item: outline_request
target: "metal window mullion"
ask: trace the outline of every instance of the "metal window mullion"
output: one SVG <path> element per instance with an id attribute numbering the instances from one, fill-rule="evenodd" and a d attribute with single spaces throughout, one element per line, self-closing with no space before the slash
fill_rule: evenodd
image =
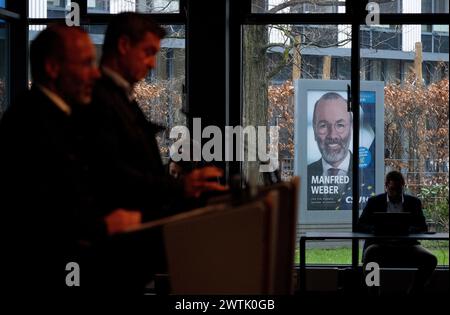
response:
<path id="1" fill-rule="evenodd" d="M 352 232 L 356 231 L 357 224 L 359 217 L 359 199 L 360 195 L 359 176 L 359 150 L 360 110 L 359 106 L 360 104 L 360 33 L 360 24 L 355 21 L 352 24 L 352 36 L 351 59 L 351 92 L 352 102 L 353 124 L 353 163 L 352 172 L 353 176 L 352 183 L 352 195 L 353 199 L 352 206 Z M 359 253 L 359 240 L 352 240 L 352 265 L 355 269 L 358 265 Z"/>

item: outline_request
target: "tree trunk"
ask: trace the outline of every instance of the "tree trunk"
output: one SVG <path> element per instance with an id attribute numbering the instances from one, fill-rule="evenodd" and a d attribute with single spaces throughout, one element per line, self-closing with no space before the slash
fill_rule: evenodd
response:
<path id="1" fill-rule="evenodd" d="M 417 86 L 422 88 L 423 84 L 423 76 L 422 65 L 423 61 L 422 50 L 422 43 L 420 42 L 416 42 L 415 45 L 415 53 L 414 66 L 416 78 Z"/>
<path id="2" fill-rule="evenodd" d="M 267 26 L 263 25 L 246 25 L 243 38 L 243 126 L 267 126 L 268 112 L 268 91 L 267 66 L 265 46 L 268 41 L 268 35 Z M 243 166 L 243 172 L 244 178 L 253 184 L 260 183 L 262 179 L 259 172 L 259 162 L 254 162 L 244 161 Z M 247 144 L 244 159 L 247 160 Z"/>
<path id="3" fill-rule="evenodd" d="M 330 80 L 331 76 L 331 56 L 324 56 L 323 59 L 323 74 L 322 76 L 323 80 Z"/>
<path id="4" fill-rule="evenodd" d="M 294 83 L 296 79 L 297 80 L 301 78 L 301 57 L 300 50 L 301 40 L 301 36 L 297 35 L 294 39 L 295 40 L 294 47 L 293 69 L 292 74 L 292 82 Z"/>

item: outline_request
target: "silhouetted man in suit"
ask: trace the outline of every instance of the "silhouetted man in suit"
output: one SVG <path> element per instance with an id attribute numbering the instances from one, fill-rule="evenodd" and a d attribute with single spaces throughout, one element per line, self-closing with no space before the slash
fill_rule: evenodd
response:
<path id="1" fill-rule="evenodd" d="M 410 294 L 421 292 L 431 276 L 437 264 L 437 259 L 433 254 L 421 246 L 419 242 L 414 240 L 389 240 L 387 241 L 366 241 L 363 256 L 363 261 L 364 265 L 370 262 L 376 262 L 382 267 L 415 267 L 419 269 L 409 290 Z M 362 232 L 374 233 L 374 223 L 375 225 L 373 214 L 376 212 L 407 212 L 411 213 L 412 217 L 410 228 L 410 233 L 423 233 L 427 231 L 426 221 L 423 214 L 421 202 L 418 198 L 405 194 L 404 191 L 405 181 L 401 173 L 397 171 L 387 173 L 385 183 L 386 193 L 370 198 L 360 217 L 358 224 L 358 230 Z"/>
<path id="2" fill-rule="evenodd" d="M 8 247 L 4 257 L 10 269 L 2 268 L 12 279 L 12 283 L 19 289 L 43 292 L 43 288 L 55 289 L 65 287 L 66 264 L 72 261 L 79 263 L 78 253 L 80 241 L 95 239 L 105 225 L 88 211 L 89 201 L 84 185 L 87 174 L 81 151 L 82 133 L 79 127 L 79 119 L 82 108 L 90 102 L 94 82 L 100 75 L 95 63 L 95 50 L 86 32 L 79 28 L 62 25 L 53 25 L 41 32 L 31 44 L 30 53 L 33 84 L 30 90 L 21 95 L 5 114 L 0 124 L 0 183 L 2 194 L 0 200 L 4 226 L 1 231 L 8 234 L 1 239 Z"/>
<path id="3" fill-rule="evenodd" d="M 53 289 L 67 288 L 65 281 L 67 273 L 66 264 L 73 261 L 79 264 L 85 288 L 87 284 L 88 264 L 86 260 L 92 244 L 105 239 L 109 236 L 141 223 L 141 212 L 115 208 L 106 213 L 95 207 L 89 185 L 89 165 L 85 150 L 86 134 L 84 113 L 92 99 L 93 86 L 100 74 L 95 62 L 95 49 L 87 33 L 80 28 L 57 24 L 48 27 L 37 36 L 30 45 L 31 72 L 34 84 L 8 110 L 0 123 L 0 186 L 2 193 L 0 204 L 5 224 L 3 241 L 8 247 L 5 253 L 5 261 L 9 268 L 3 268 L 12 278 L 10 282 L 20 289 L 27 289 L 27 284 L 39 291 L 43 288 Z"/>
<path id="4" fill-rule="evenodd" d="M 310 164 L 307 169 L 308 187 L 308 210 L 326 210 L 351 209 L 351 203 L 344 203 L 345 196 L 351 195 L 351 185 L 352 155 L 349 149 L 352 133 L 352 116 L 347 110 L 347 102 L 340 94 L 333 92 L 329 92 L 325 94 L 315 103 L 313 117 L 313 124 L 314 136 L 319 150 L 322 156 L 319 160 Z"/>
<path id="5" fill-rule="evenodd" d="M 159 52 L 161 39 L 165 36 L 165 30 L 142 14 L 128 12 L 118 14 L 113 17 L 106 31 L 101 64 L 101 77 L 94 89 L 92 111 L 90 115 L 91 155 L 93 162 L 93 179 L 100 206 L 106 208 L 119 207 L 138 209 L 142 212 L 145 220 L 165 215 L 164 209 L 171 200 L 187 197 L 197 197 L 203 192 L 209 190 L 224 190 L 224 186 L 206 180 L 222 176 L 222 170 L 210 167 L 195 170 L 177 180 L 167 175 L 163 165 L 155 135 L 159 131 L 157 126 L 147 120 L 133 97 L 134 84 L 145 78 L 148 72 L 156 66 L 157 53 Z"/>
<path id="6" fill-rule="evenodd" d="M 114 15 L 106 31 L 101 62 L 101 76 L 94 88 L 92 105 L 86 117 L 89 134 L 88 148 L 90 165 L 91 183 L 95 207 L 106 213 L 117 207 L 136 210 L 142 214 L 142 220 L 147 221 L 171 214 L 167 207 L 174 202 L 179 206 L 184 197 L 199 197 L 201 193 L 210 190 L 226 190 L 220 184 L 207 181 L 222 175 L 222 171 L 212 167 L 194 170 L 178 179 L 169 176 L 163 165 L 155 135 L 159 130 L 158 126 L 148 121 L 133 97 L 134 84 L 146 77 L 149 70 L 155 67 L 161 41 L 166 31 L 146 16 L 138 13 L 127 12 Z M 103 273 L 104 281 L 103 286 L 128 291 L 133 288 L 138 292 L 151 277 L 151 271 L 165 272 L 163 244 L 155 231 L 155 235 L 119 235 L 117 241 L 103 257 L 99 257 L 99 270 Z M 127 272 L 120 275 L 114 272 L 117 265 Z M 116 244 L 123 244 L 120 251 L 116 250 Z M 102 264 L 107 266 L 101 270 Z"/>

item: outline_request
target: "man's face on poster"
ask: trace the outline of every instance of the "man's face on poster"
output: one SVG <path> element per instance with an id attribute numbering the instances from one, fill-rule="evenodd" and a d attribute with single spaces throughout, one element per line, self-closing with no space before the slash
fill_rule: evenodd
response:
<path id="1" fill-rule="evenodd" d="M 348 153 L 349 146 L 351 138 L 351 124 L 352 126 L 351 115 L 347 111 L 347 102 L 342 98 L 320 100 L 316 105 L 313 123 L 314 135 L 323 159 L 331 165 L 337 167 L 345 158 Z"/>

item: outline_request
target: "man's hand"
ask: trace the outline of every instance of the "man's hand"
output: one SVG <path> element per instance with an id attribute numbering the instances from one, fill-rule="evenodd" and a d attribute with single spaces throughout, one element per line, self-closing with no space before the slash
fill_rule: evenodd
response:
<path id="1" fill-rule="evenodd" d="M 105 217 L 105 220 L 107 228 L 108 235 L 112 235 L 117 233 L 122 232 L 129 228 L 139 225 L 142 221 L 142 215 L 140 211 L 121 209 L 117 209 Z"/>
<path id="2" fill-rule="evenodd" d="M 209 166 L 210 167 L 199 168 L 201 169 L 195 169 L 184 177 L 185 196 L 190 197 L 199 197 L 203 192 L 210 191 L 225 191 L 229 189 L 217 182 L 210 181 L 223 176 L 223 171 L 217 167 L 213 167 Z"/>

